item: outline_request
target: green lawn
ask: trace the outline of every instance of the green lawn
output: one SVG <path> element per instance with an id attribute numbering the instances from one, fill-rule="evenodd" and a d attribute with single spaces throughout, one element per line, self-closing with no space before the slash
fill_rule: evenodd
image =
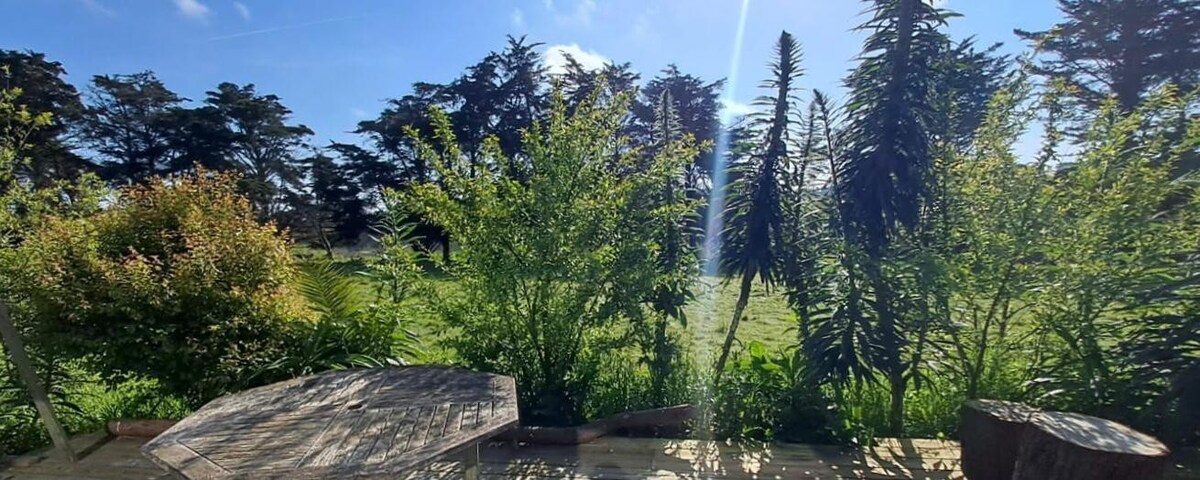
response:
<path id="1" fill-rule="evenodd" d="M 693 353 L 702 356 L 711 354 L 719 349 L 724 340 L 738 295 L 738 286 L 735 282 L 709 277 L 701 280 L 701 284 L 694 290 L 697 298 L 686 307 L 687 324 L 685 338 Z M 796 343 L 795 313 L 788 307 L 782 291 L 776 288 L 768 292 L 763 284 L 756 282 L 737 335 L 739 342 L 758 340 L 773 348 L 780 348 Z M 445 357 L 449 353 L 436 348 L 437 337 L 447 334 L 447 329 L 437 318 L 425 315 L 416 315 L 412 320 L 410 328 L 423 338 L 436 357 Z M 363 252 L 347 253 L 335 252 L 335 260 L 355 275 L 362 286 L 364 293 L 374 295 L 375 289 L 368 276 L 357 274 L 367 272 Z M 432 277 L 436 289 L 454 289 L 453 281 L 438 277 Z M 323 252 L 307 249 L 297 252 L 303 258 L 324 258 Z"/>
<path id="2" fill-rule="evenodd" d="M 687 330 L 690 335 L 694 353 L 705 354 L 706 348 L 716 351 L 724 341 L 738 295 L 738 283 L 714 278 L 705 278 L 696 290 L 697 300 L 685 307 L 688 323 Z M 795 314 L 788 306 L 782 292 L 777 287 L 768 292 L 761 283 L 755 283 L 736 338 L 742 342 L 758 340 L 773 348 L 794 344 L 797 338 Z"/>

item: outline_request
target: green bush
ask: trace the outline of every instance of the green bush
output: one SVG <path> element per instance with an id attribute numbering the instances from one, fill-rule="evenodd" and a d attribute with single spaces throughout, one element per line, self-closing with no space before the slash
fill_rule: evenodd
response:
<path id="1" fill-rule="evenodd" d="M 290 325 L 284 353 L 264 369 L 257 378 L 267 381 L 306 375 L 330 369 L 401 365 L 421 356 L 415 335 L 404 328 L 402 320 L 406 312 L 402 305 L 388 300 L 377 303 L 368 303 L 362 287 L 353 280 L 338 264 L 320 261 L 310 261 L 301 265 L 298 286 L 307 306 L 315 315 L 315 319 L 295 322 Z"/>
<path id="2" fill-rule="evenodd" d="M 24 383 L 19 380 L 19 376 L 13 364 L 7 361 L 7 352 L 0 348 L 0 353 L 4 353 L 6 362 L 0 363 L 0 454 L 19 453 L 47 442 L 48 438 L 44 427 L 33 403 L 29 397 Z M 84 412 L 79 405 L 75 403 L 68 393 L 78 381 L 61 362 L 48 362 L 39 355 L 33 355 L 31 358 L 60 420 L 66 426 L 74 424 L 85 418 Z"/>
<path id="3" fill-rule="evenodd" d="M 177 419 L 187 415 L 190 411 L 179 398 L 164 395 L 156 382 L 142 378 L 111 385 L 96 376 L 81 369 L 77 362 L 61 363 L 49 365 L 35 359 L 55 409 L 56 416 L 68 434 L 96 432 L 103 429 L 109 420 L 127 418 L 152 419 Z M 5 361 L 0 372 L 0 455 L 20 454 L 50 443 L 49 439 L 40 417 L 28 397 L 24 385 L 17 381 L 10 365 Z"/>
<path id="4" fill-rule="evenodd" d="M 841 413 L 818 385 L 809 381 L 802 359 L 792 348 L 771 352 L 761 342 L 751 341 L 744 350 L 737 352 L 716 387 L 711 422 L 716 437 L 756 440 L 777 440 L 815 443 L 844 442 L 851 441 L 856 429 L 853 424 L 843 424 Z"/>
<path id="5" fill-rule="evenodd" d="M 163 389 L 197 404 L 225 392 L 246 387 L 252 373 L 281 354 L 287 321 L 304 315 L 290 286 L 295 270 L 288 243 L 273 226 L 257 223 L 246 199 L 238 194 L 234 176 L 201 172 L 194 175 L 174 177 L 123 190 L 110 206 L 95 216 L 84 218 L 49 217 L 20 244 L 10 269 L 22 317 L 31 322 L 34 343 L 68 357 L 82 359 L 108 379 L 143 376 L 155 379 Z"/>
<path id="6" fill-rule="evenodd" d="M 667 377 L 663 379 L 662 392 L 656 394 L 654 377 L 647 362 L 630 361 L 639 353 L 631 349 L 618 352 L 608 352 L 604 355 L 595 355 L 595 375 L 592 389 L 584 404 L 585 415 L 589 418 L 602 418 L 626 412 L 697 402 L 699 393 L 695 387 L 703 380 L 687 358 L 682 356 L 675 357 L 666 370 Z"/>
<path id="7" fill-rule="evenodd" d="M 524 157 L 507 159 L 491 140 L 482 152 L 465 156 L 458 148 L 445 113 L 434 112 L 437 146 L 421 145 L 421 152 L 435 168 L 440 184 L 423 184 L 403 193 L 390 195 L 389 209 L 407 211 L 445 230 L 459 245 L 452 264 L 443 267 L 462 289 L 455 295 L 440 297 L 431 303 L 448 325 L 462 331 L 450 341 L 464 363 L 472 367 L 516 377 L 523 420 L 535 424 L 571 424 L 586 420 L 586 403 L 598 381 L 597 356 L 617 355 L 632 344 L 629 327 L 643 322 L 649 314 L 647 298 L 654 290 L 658 273 L 655 221 L 678 221 L 687 212 L 654 210 L 648 201 L 687 159 L 681 155 L 644 158 L 618 134 L 627 106 L 623 98 L 606 105 L 580 105 L 570 116 L 560 98 L 547 121 L 524 134 Z"/>

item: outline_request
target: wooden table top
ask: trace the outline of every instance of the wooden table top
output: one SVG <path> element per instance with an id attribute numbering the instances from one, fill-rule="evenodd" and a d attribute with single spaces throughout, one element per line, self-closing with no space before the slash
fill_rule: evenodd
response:
<path id="1" fill-rule="evenodd" d="M 416 367 L 333 371 L 273 384 L 216 399 L 142 447 L 143 454 L 162 467 L 186 479 L 277 478 L 300 479 L 390 476 L 416 468 L 434 459 L 515 426 L 518 421 L 515 384 L 512 378 L 448 367 L 426 366 Z"/>

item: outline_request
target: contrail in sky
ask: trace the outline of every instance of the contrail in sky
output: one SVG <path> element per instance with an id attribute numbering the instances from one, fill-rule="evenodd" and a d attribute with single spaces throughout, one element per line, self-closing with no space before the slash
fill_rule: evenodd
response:
<path id="1" fill-rule="evenodd" d="M 296 24 L 261 29 L 219 36 L 209 38 L 203 41 L 205 43 L 265 34 L 325 24 L 338 22 L 355 19 L 363 17 L 363 15 L 353 15 L 351 16 L 339 17 L 319 20 Z"/>

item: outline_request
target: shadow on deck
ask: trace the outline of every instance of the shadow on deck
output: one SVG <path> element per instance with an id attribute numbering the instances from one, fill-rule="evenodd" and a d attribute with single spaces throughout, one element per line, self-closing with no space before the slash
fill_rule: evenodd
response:
<path id="1" fill-rule="evenodd" d="M 705 479 L 710 478 L 733 479 L 859 478 L 874 479 L 912 478 L 919 479 L 960 479 L 958 444 L 954 442 L 916 439 L 881 439 L 877 447 L 856 450 L 830 446 L 782 444 L 755 447 L 694 440 L 642 439 L 610 437 L 580 446 L 523 445 L 516 447 L 502 443 L 488 444 L 482 451 L 482 477 L 488 479 Z M 147 439 L 93 434 L 76 436 L 71 440 L 82 457 L 76 465 L 70 465 L 44 451 L 11 459 L 0 467 L 0 480 L 57 480 L 164 479 L 169 477 L 141 455 L 138 449 Z M 402 478 L 413 479 L 462 479 L 461 466 L 455 461 L 448 459 L 431 464 Z M 1187 461 L 1191 468 L 1173 467 L 1167 478 L 1200 478 L 1195 461 Z"/>

